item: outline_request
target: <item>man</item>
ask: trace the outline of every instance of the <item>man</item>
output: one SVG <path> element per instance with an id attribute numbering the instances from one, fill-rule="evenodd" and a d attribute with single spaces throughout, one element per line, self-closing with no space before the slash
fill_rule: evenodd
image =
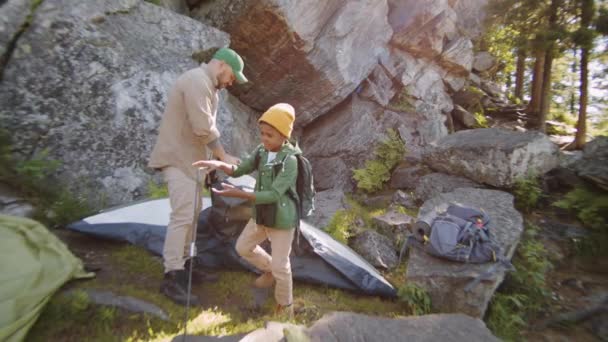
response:
<path id="1" fill-rule="evenodd" d="M 187 300 L 187 276 L 185 269 L 192 261 L 186 259 L 193 236 L 193 230 L 196 183 L 196 168 L 192 166 L 193 162 L 213 157 L 228 163 L 238 163 L 238 159 L 226 153 L 219 140 L 220 136 L 216 123 L 219 90 L 232 85 L 234 81 L 241 83 L 248 82 L 243 73 L 244 63 L 241 57 L 234 51 L 228 48 L 221 48 L 214 55 L 210 62 L 185 72 L 177 79 L 170 92 L 161 123 L 158 137 L 150 158 L 149 166 L 162 171 L 164 179 L 168 186 L 171 208 L 170 222 L 167 229 L 163 252 L 164 269 L 165 273 L 160 289 L 162 293 L 177 303 L 185 305 Z M 196 296 L 190 294 L 190 302 L 196 305 L 199 301 Z M 198 276 L 210 281 L 212 277 L 203 273 Z"/>

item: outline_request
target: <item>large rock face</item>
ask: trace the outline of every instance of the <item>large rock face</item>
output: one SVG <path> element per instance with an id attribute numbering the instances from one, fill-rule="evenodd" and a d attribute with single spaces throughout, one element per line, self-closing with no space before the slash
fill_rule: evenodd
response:
<path id="1" fill-rule="evenodd" d="M 504 279 L 504 271 L 497 272 L 494 279 L 489 281 L 483 281 L 470 292 L 465 292 L 464 287 L 493 264 L 468 264 L 444 260 L 430 255 L 418 248 L 411 248 L 409 257 L 406 278 L 410 281 L 426 289 L 430 296 L 434 312 L 451 313 L 461 312 L 477 318 L 483 317 L 489 302 L 497 288 Z M 511 259 L 518 244 L 523 230 L 523 220 L 521 214 L 513 207 L 513 196 L 502 191 L 468 188 L 460 188 L 450 193 L 441 194 L 425 202 L 419 212 L 419 217 L 427 216 L 430 211 L 445 209 L 450 202 L 482 209 L 489 215 L 491 221 L 489 226 L 496 240 L 500 245 L 506 258 Z"/>
<path id="2" fill-rule="evenodd" d="M 7 1 L 3 1 L 0 5 L 0 56 L 3 56 L 7 51 L 9 47 L 9 42 L 15 38 L 22 26 L 26 21 L 27 16 L 30 12 L 30 1 L 24 0 L 9 0 Z"/>
<path id="3" fill-rule="evenodd" d="M 403 130 L 408 131 L 415 127 L 415 117 L 395 112 L 385 110 L 375 103 L 364 100 L 355 95 L 331 113 L 324 116 L 305 129 L 301 143 L 304 151 L 310 159 L 313 166 L 315 185 L 319 190 L 338 188 L 350 190 L 354 187 L 351 178 L 353 169 L 363 165 L 364 161 L 373 157 L 372 153 L 376 144 L 386 137 L 386 127 L 390 127 L 398 131 Z"/>
<path id="4" fill-rule="evenodd" d="M 392 38 L 391 43 L 412 54 L 429 59 L 435 59 L 448 70 L 458 74 L 467 75 L 471 70 L 473 59 L 473 46 L 469 37 L 459 35 L 459 17 L 453 7 L 455 2 L 446 0 L 418 1 L 404 1 L 390 0 L 391 10 L 389 16 L 389 21 L 395 32 Z"/>
<path id="5" fill-rule="evenodd" d="M 354 1 L 336 0 L 322 2 L 311 0 L 263 1 L 222 0 L 206 6 L 192 14 L 196 18 L 209 23 L 229 33 L 231 37 L 231 46 L 244 57 L 246 64 L 245 72 L 252 84 L 238 91 L 238 98 L 252 108 L 262 111 L 277 102 L 287 102 L 293 105 L 297 112 L 297 125 L 305 125 L 343 100 L 370 74 L 393 32 L 387 22 L 388 5 L 385 0 L 358 0 Z"/>
<path id="6" fill-rule="evenodd" d="M 12 136 L 15 152 L 25 158 L 45 150 L 49 150 L 49 158 L 62 161 L 57 175 L 74 189 L 95 196 L 105 196 L 109 205 L 129 201 L 145 193 L 151 171 L 146 166 L 149 154 L 157 135 L 157 130 L 169 88 L 180 73 L 196 65 L 191 58 L 192 53 L 228 45 L 228 35 L 196 21 L 142 1 L 95 1 L 45 0 L 38 9 L 30 27 L 17 42 L 15 50 L 4 71 L 4 78 L 0 84 L 0 120 L 2 128 L 19 133 Z M 249 149 L 251 127 L 247 117 L 253 115 L 232 99 L 227 101 L 219 114 L 222 131 L 235 146 L 227 146 L 227 150 L 237 155 Z"/>
<path id="7" fill-rule="evenodd" d="M 531 173 L 542 175 L 558 165 L 558 148 L 544 134 L 537 132 L 519 132 L 490 128 L 461 131 L 450 135 L 429 146 L 424 152 L 424 162 L 437 171 L 466 177 L 484 183 L 498 187 L 511 187 L 518 178 L 527 176 Z"/>

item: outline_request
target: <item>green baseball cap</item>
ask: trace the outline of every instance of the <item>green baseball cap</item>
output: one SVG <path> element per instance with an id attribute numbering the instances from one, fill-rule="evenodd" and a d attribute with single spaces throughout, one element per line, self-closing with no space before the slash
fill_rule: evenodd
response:
<path id="1" fill-rule="evenodd" d="M 249 82 L 243 73 L 244 63 L 241 57 L 233 50 L 229 48 L 221 48 L 214 54 L 213 58 L 226 62 L 231 68 L 235 76 L 237 83 L 241 84 Z"/>

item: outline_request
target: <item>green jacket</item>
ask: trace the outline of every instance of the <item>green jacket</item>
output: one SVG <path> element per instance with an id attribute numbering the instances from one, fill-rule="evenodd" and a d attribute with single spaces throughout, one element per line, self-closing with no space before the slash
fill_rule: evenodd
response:
<path id="1" fill-rule="evenodd" d="M 260 215 L 267 213 L 274 213 L 273 224 L 267 226 L 278 229 L 291 229 L 295 227 L 297 219 L 296 203 L 289 194 L 289 191 L 296 194 L 296 180 L 298 171 L 296 154 L 302 154 L 301 150 L 290 143 L 285 143 L 277 153 L 276 157 L 273 162 L 267 164 L 268 156 L 268 151 L 261 145 L 255 148 L 251 154 L 241 162 L 241 164 L 233 171 L 233 177 L 239 177 L 257 170 L 258 172 L 256 181 L 255 194 L 256 197 L 254 215 L 258 224 L 262 224 Z M 276 172 L 275 165 L 283 163 L 281 169 Z M 259 165 L 256 165 L 256 157 L 259 153 Z"/>

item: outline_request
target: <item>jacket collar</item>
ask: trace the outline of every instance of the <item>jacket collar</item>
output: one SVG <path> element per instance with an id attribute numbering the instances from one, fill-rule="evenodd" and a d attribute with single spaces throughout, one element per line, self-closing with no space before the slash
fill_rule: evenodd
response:
<path id="1" fill-rule="evenodd" d="M 213 76 L 210 70 L 208 65 L 205 63 L 201 63 L 200 67 L 203 69 L 205 75 L 208 80 L 213 86 L 214 89 L 217 90 L 218 82 L 217 78 Z"/>

